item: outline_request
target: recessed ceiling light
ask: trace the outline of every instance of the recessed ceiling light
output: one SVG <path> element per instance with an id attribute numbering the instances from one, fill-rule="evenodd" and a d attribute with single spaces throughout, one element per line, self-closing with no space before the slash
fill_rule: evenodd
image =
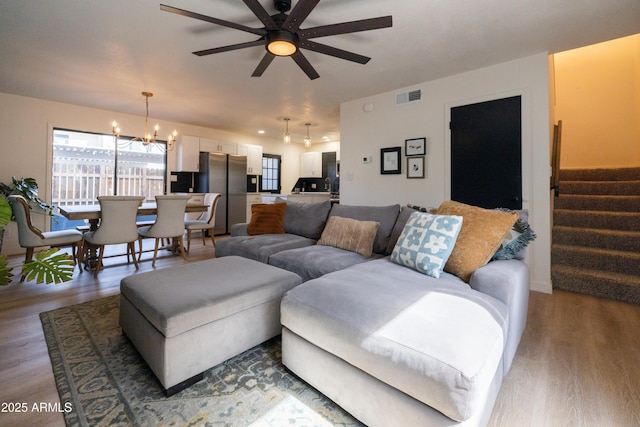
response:
<path id="1" fill-rule="evenodd" d="M 323 140 L 328 141 L 331 139 L 327 136 L 323 136 Z"/>
<path id="2" fill-rule="evenodd" d="M 258 130 L 258 133 L 261 134 L 265 134 L 265 131 L 261 129 L 262 130 Z"/>

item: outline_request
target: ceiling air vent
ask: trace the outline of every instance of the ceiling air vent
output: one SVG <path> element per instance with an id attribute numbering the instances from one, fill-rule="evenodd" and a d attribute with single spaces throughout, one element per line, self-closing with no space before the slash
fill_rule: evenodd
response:
<path id="1" fill-rule="evenodd" d="M 419 101 L 422 99 L 422 93 L 421 89 L 419 89 L 410 91 L 396 94 L 396 105 L 399 105 Z"/>

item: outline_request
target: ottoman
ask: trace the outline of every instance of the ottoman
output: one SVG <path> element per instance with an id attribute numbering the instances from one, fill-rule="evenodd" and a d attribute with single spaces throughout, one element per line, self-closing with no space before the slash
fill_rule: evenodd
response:
<path id="1" fill-rule="evenodd" d="M 280 303 L 284 293 L 303 282 L 298 275 L 266 264 L 236 256 L 230 256 L 129 276 L 121 280 L 120 314 L 119 322 L 123 332 L 131 341 L 164 387 L 166 396 L 170 396 L 202 379 L 204 371 L 281 333 L 280 316 Z"/>

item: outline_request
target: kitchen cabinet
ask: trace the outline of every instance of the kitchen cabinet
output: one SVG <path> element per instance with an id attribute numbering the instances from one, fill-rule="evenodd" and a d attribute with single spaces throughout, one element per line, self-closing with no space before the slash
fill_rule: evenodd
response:
<path id="1" fill-rule="evenodd" d="M 177 172 L 199 172 L 199 158 L 200 146 L 198 137 L 188 136 L 181 135 L 176 142 L 177 156 Z"/>
<path id="2" fill-rule="evenodd" d="M 237 148 L 235 143 L 233 143 L 217 140 L 206 138 L 199 138 L 200 142 L 200 151 L 205 152 L 218 153 L 233 154 L 233 155 L 237 154 Z"/>
<path id="3" fill-rule="evenodd" d="M 300 161 L 300 178 L 309 178 L 311 177 L 322 178 L 322 152 L 306 152 L 301 154 Z"/>
<path id="4" fill-rule="evenodd" d="M 246 156 L 247 158 L 247 175 L 262 175 L 262 160 L 263 148 L 257 145 L 243 144 L 237 144 L 237 155 Z"/>
<path id="5" fill-rule="evenodd" d="M 246 202 L 247 200 L 246 207 L 246 222 L 249 223 L 251 219 L 251 208 L 253 204 L 258 204 L 262 203 L 262 195 L 258 193 L 247 193 Z"/>

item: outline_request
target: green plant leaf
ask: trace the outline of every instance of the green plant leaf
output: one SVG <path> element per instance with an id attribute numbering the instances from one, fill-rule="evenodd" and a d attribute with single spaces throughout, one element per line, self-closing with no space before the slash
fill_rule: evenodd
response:
<path id="1" fill-rule="evenodd" d="M 28 261 L 23 265 L 22 274 L 26 276 L 25 280 L 30 281 L 35 280 L 37 284 L 45 283 L 48 284 L 53 283 L 57 284 L 71 280 L 74 268 L 73 259 L 70 255 L 63 252 L 59 252 L 58 248 L 51 248 L 51 249 L 37 253 L 34 260 Z"/>
<path id="2" fill-rule="evenodd" d="M 6 256 L 0 254 L 0 286 L 5 286 L 9 284 L 13 276 L 12 271 L 14 267 L 9 267 L 7 264 L 7 260 Z"/>
<path id="3" fill-rule="evenodd" d="M 11 207 L 8 201 L 4 195 L 0 195 L 0 231 L 4 230 L 8 224 L 11 219 L 12 213 Z"/>

